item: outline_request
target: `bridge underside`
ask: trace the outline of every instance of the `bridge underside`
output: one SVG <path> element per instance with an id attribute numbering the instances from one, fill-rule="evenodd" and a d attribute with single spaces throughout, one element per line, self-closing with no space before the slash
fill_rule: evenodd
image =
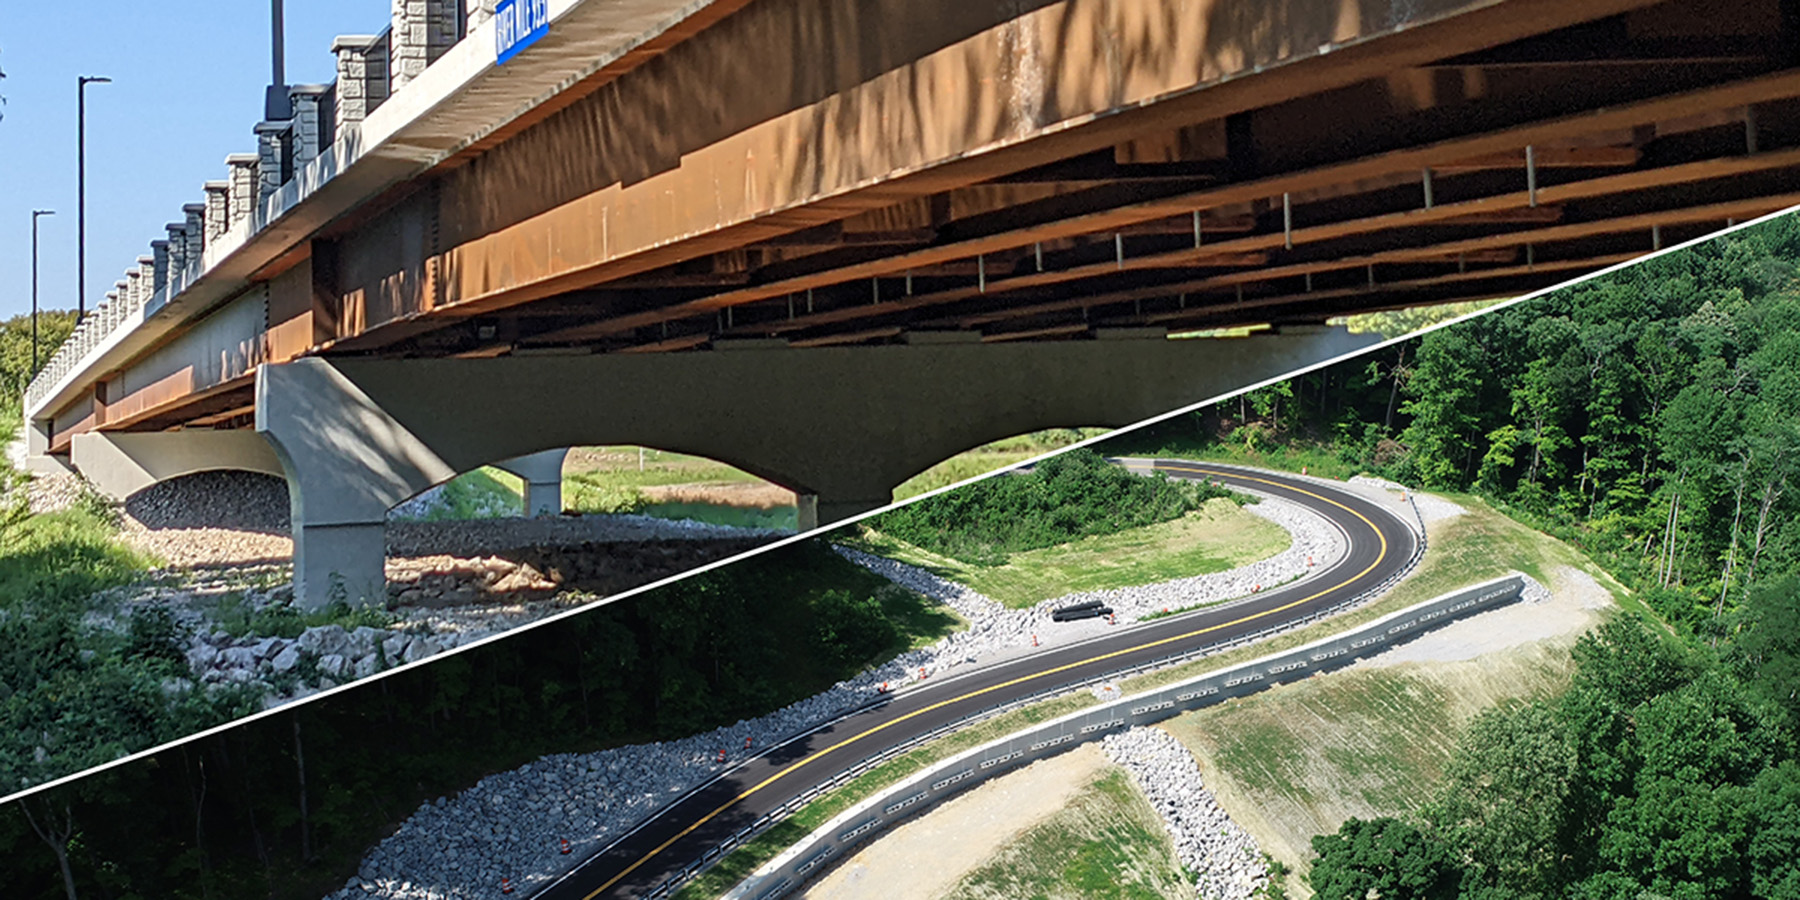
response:
<path id="1" fill-rule="evenodd" d="M 323 603 L 335 576 L 352 597 L 381 597 L 384 514 L 398 502 L 475 466 L 540 453 L 560 472 L 561 448 L 587 444 L 644 444 L 718 459 L 797 491 L 813 525 L 885 505 L 900 482 L 953 454 L 1011 435 L 1065 425 L 1122 425 L 1366 347 L 1375 340 L 1333 328 L 1231 340 L 1161 340 L 1129 332 L 1092 341 L 985 347 L 967 340 L 880 347 L 795 350 L 771 341 L 699 357 L 604 355 L 425 361 L 308 359 L 264 368 L 258 381 L 257 427 L 285 468 L 292 507 L 297 595 L 306 603 Z"/>
<path id="2" fill-rule="evenodd" d="M 641 66 L 456 157 L 323 229 L 255 275 L 266 328 L 243 338 L 233 364 L 196 378 L 107 384 L 59 409 L 47 444 L 59 451 L 76 431 L 243 427 L 253 418 L 255 365 L 303 356 L 400 358 L 704 351 L 736 338 L 776 338 L 798 347 L 902 342 L 917 332 L 973 332 L 986 342 L 1091 340 L 1096 328 L 1143 327 L 1175 332 L 1240 325 L 1320 323 L 1343 313 L 1518 294 L 1800 202 L 1800 39 L 1793 0 L 1522 0 L 1352 5 L 1330 0 L 1254 5 L 1195 0 L 1065 0 L 1050 2 L 759 0 L 674 45 Z"/>
<path id="3" fill-rule="evenodd" d="M 68 454 L 78 434 L 252 429 L 274 441 L 295 496 L 297 535 L 316 524 L 366 544 L 379 508 L 474 465 L 574 443 L 636 442 L 706 453 L 817 497 L 821 520 L 879 502 L 908 473 L 979 442 L 962 433 L 925 452 L 865 421 L 901 404 L 894 384 L 917 390 L 933 416 L 1004 420 L 1008 403 L 1053 411 L 1003 433 L 1065 423 L 1124 422 L 1278 373 L 1255 361 L 1227 377 L 1212 371 L 1207 342 L 1108 339 L 1263 324 L 1287 331 L 1349 313 L 1516 295 L 1800 202 L 1800 1 L 1788 0 L 1298 0 L 1261 4 L 1190 0 L 756 0 L 660 44 L 657 54 L 573 90 L 327 224 L 254 270 L 243 290 L 127 362 L 110 363 L 32 412 L 32 453 Z M 302 409 L 362 396 L 373 413 L 338 422 L 329 437 L 352 483 L 312 488 Z M 834 360 L 920 359 L 953 349 L 964 377 L 939 383 L 903 367 L 884 383 Z M 834 380 L 882 400 L 802 407 L 811 378 Z M 863 449 L 878 461 L 855 479 L 794 461 Z M 739 425 L 756 418 L 817 449 L 764 450 Z M 1072 415 L 1056 398 L 1095 382 L 1119 405 Z M 1029 389 L 1008 370 L 1015 352 L 1097 369 L 1024 366 L 1043 380 Z M 427 432 L 481 430 L 505 414 L 514 445 Z M 1109 370 L 1134 354 L 1171 360 L 1161 374 Z M 1149 376 L 1183 387 L 1137 403 L 1132 385 Z M 381 442 L 403 431 L 419 442 L 398 467 Z M 341 497 L 355 512 L 320 514 L 321 497 Z M 363 464 L 341 454 L 358 443 L 374 448 Z M 442 422 L 408 419 L 417 408 L 439 410 Z M 749 442 L 700 440 L 709 428 Z M 317 384 L 283 372 L 335 373 Z M 1209 371 L 1204 390 L 1179 373 Z"/>

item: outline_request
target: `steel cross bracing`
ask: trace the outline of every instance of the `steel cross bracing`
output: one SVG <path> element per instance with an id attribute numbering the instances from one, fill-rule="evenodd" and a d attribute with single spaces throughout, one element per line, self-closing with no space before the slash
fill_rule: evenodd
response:
<path id="1" fill-rule="evenodd" d="M 1096 186 L 947 223 L 922 244 L 826 250 L 713 279 L 758 282 L 713 292 L 680 284 L 706 279 L 673 271 L 582 291 L 536 309 L 526 304 L 508 345 L 464 352 L 585 344 L 601 350 L 687 350 L 719 339 L 776 336 L 811 346 L 894 338 L 907 330 L 978 329 L 990 340 L 1032 333 L 1082 334 L 1094 327 L 1156 326 L 1173 330 L 1259 323 L 1314 322 L 1347 312 L 1524 292 L 1800 202 L 1800 149 L 1768 149 L 1748 108 L 1800 97 L 1800 73 L 1784 72 L 1296 171 L 1112 205 L 1105 202 L 1175 185 Z M 1648 135 L 1644 145 L 1585 148 L 1578 142 Z M 414 338 L 393 348 L 406 353 L 430 345 L 430 338 Z"/>
<path id="2" fill-rule="evenodd" d="M 692 352 L 752 339 L 800 347 L 927 340 L 944 331 L 986 341 L 1087 339 L 1117 328 L 1176 333 L 1222 327 L 1309 325 L 1349 313 L 1521 294 L 1800 202 L 1800 19 L 1783 0 L 1587 0 L 1425 4 L 1445 11 L 1396 31 L 1365 21 L 1346 43 L 1286 51 L 1255 48 L 1270 64 L 1225 76 L 1172 74 L 1145 61 L 1186 52 L 1194 23 L 1032 46 L 1022 35 L 1060 17 L 1066 28 L 1158 21 L 1150 0 L 1063 0 L 973 11 L 934 42 L 860 30 L 851 22 L 820 24 L 817 34 L 774 35 L 830 0 L 734 2 L 661 40 L 656 60 L 559 99 L 311 231 L 245 277 L 269 298 L 263 334 L 241 336 L 244 364 L 188 381 L 147 373 L 116 394 L 102 384 L 166 348 L 151 344 L 104 360 L 91 385 L 69 383 L 36 418 L 51 421 L 53 453 L 79 431 L 243 426 L 253 417 L 253 366 L 310 354 L 474 358 L 533 353 Z M 731 80 L 673 110 L 665 100 L 694 66 L 744 74 L 775 66 L 793 96 L 737 115 L 746 88 Z M 1045 94 L 1006 80 L 1036 72 L 1131 91 L 1119 70 L 1170 89 L 1129 103 Z M 1065 108 L 1015 123 L 1018 136 L 997 144 L 956 144 L 958 129 L 979 132 L 1026 100 Z M 918 14 L 879 3 L 860 12 L 876 22 Z M 1236 41 L 1246 23 L 1218 20 L 1205 34 Z M 1108 69 L 1103 43 L 1139 52 Z M 1007 78 L 942 79 L 986 65 Z M 1205 51 L 1183 57 L 1226 72 L 1231 66 Z M 668 114 L 668 136 L 632 118 Z M 839 63 L 814 72 L 782 54 Z M 1331 0 L 1308 0 L 1288 12 L 1327 10 Z M 206 328 L 212 312 L 169 333 Z"/>

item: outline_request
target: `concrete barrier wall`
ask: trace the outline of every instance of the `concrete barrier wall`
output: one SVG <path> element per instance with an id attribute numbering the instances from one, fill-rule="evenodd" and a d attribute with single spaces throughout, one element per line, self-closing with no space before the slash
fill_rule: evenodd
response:
<path id="1" fill-rule="evenodd" d="M 858 845 L 890 827 L 988 779 L 1131 726 L 1151 724 L 1225 700 L 1336 669 L 1438 627 L 1518 599 L 1525 585 L 1523 576 L 1511 575 L 1460 590 L 1383 617 L 1357 629 L 1182 682 L 1065 716 L 949 758 L 855 805 L 777 857 L 725 896 L 727 900 L 773 900 L 786 895 Z M 871 761 L 832 780 L 835 786 L 873 767 Z M 686 879 L 675 879 L 646 897 L 665 896 Z M 724 853 L 723 845 L 694 866 L 694 874 Z M 818 789 L 791 804 L 793 810 L 824 791 Z M 753 826 L 726 845 L 734 845 L 761 828 Z"/>

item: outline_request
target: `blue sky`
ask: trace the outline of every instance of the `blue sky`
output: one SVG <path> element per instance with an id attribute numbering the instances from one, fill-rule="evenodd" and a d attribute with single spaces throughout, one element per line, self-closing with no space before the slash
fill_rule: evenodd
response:
<path id="1" fill-rule="evenodd" d="M 269 80 L 269 4 L 264 0 L 176 0 L 170 3 L 0 0 L 0 94 L 6 97 L 0 128 L 0 319 L 30 310 L 31 209 L 48 207 L 57 213 L 40 221 L 40 303 L 46 308 L 74 308 L 76 291 L 76 78 L 81 74 L 109 76 L 114 82 L 87 87 L 87 237 L 88 297 L 90 309 L 154 239 L 165 238 L 164 223 L 181 220 L 181 205 L 202 200 L 202 182 L 225 177 L 225 155 L 256 150 L 253 126 L 261 116 L 264 89 Z M 335 34 L 376 33 L 387 26 L 390 0 L 286 0 L 286 64 L 289 83 L 325 83 L 333 79 L 335 63 L 328 49 Z"/>

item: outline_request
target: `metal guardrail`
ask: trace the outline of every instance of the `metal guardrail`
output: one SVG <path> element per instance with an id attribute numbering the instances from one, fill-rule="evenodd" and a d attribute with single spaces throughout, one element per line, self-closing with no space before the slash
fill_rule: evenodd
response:
<path id="1" fill-rule="evenodd" d="M 1421 524 L 1418 542 L 1402 567 L 1377 585 L 1331 607 L 1229 640 L 1196 648 L 1090 678 L 1067 682 L 1004 703 L 996 704 L 874 754 L 778 806 L 738 832 L 706 851 L 701 857 L 639 897 L 651 900 L 668 897 L 716 863 L 727 853 L 791 816 L 808 803 L 882 764 L 948 734 L 1037 702 L 1120 678 L 1132 676 L 1218 654 L 1315 623 L 1373 601 L 1411 573 L 1421 561 L 1427 547 L 1422 518 L 1409 491 L 1406 501 Z M 781 891 L 757 896 L 754 900 L 781 896 L 791 885 Z M 820 729 L 813 729 L 799 736 L 804 737 Z"/>
<path id="2" fill-rule="evenodd" d="M 1371 650 L 1518 598 L 1525 580 L 1514 574 L 1426 601 L 1348 632 L 1293 649 L 1069 715 L 1010 735 L 946 759 L 849 809 L 783 854 L 789 861 L 774 864 L 774 872 L 749 878 L 726 896 L 728 900 L 774 900 L 796 887 L 821 863 L 885 827 L 916 814 L 1009 768 L 1058 753 L 1129 725 L 1151 724 L 1198 708 L 1350 664 Z M 779 809 L 712 850 L 701 860 L 641 897 L 666 897 L 762 825 L 763 821 L 775 818 Z M 814 796 L 870 767 L 861 764 L 808 793 Z M 789 803 L 796 808 L 804 802 L 798 797 Z"/>

